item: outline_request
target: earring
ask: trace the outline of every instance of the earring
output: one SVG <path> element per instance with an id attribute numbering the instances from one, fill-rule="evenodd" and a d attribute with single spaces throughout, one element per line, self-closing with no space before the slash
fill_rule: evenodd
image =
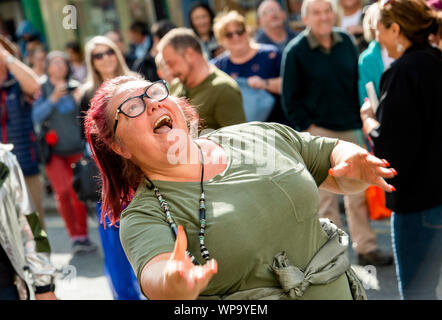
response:
<path id="1" fill-rule="evenodd" d="M 398 42 L 396 46 L 396 49 L 398 53 L 402 53 L 404 50 L 404 46 L 400 43 Z"/>

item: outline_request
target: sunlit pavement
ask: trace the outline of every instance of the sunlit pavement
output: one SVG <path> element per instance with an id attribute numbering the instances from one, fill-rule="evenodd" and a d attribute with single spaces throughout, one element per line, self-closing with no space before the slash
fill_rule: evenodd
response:
<path id="1" fill-rule="evenodd" d="M 52 195 L 48 195 L 44 198 L 45 216 L 45 221 L 48 235 L 52 251 L 51 260 L 54 265 L 59 271 L 55 280 L 57 297 L 62 300 L 112 300 L 113 297 L 106 278 L 104 275 L 103 262 L 103 255 L 99 236 L 97 219 L 95 217 L 95 212 L 90 207 L 90 213 L 88 219 L 89 236 L 91 241 L 95 243 L 99 247 L 96 252 L 88 253 L 72 254 L 71 243 L 66 231 L 63 220 L 57 212 Z"/>
<path id="2" fill-rule="evenodd" d="M 71 252 L 71 245 L 70 240 L 65 230 L 64 224 L 61 218 L 51 213 L 45 220 L 47 227 L 49 239 L 52 251 L 51 260 L 54 265 L 60 272 L 56 278 L 56 294 L 59 299 L 64 300 L 106 300 L 113 299 L 112 295 L 103 271 L 103 258 L 97 226 L 97 222 L 90 218 L 88 220 L 90 240 L 100 246 L 96 252 L 90 253 L 84 253 L 73 255 Z"/>

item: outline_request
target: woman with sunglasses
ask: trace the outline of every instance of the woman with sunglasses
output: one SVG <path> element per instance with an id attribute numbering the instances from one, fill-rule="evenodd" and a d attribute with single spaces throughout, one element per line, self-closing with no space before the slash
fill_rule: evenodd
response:
<path id="1" fill-rule="evenodd" d="M 82 97 L 79 99 L 80 103 L 82 126 L 82 131 L 84 134 L 83 123 L 84 117 L 90 105 L 90 100 L 103 82 L 118 76 L 129 75 L 135 75 L 135 73 L 129 70 L 122 53 L 118 46 L 114 42 L 108 38 L 103 36 L 95 36 L 86 43 L 85 48 L 85 57 L 88 72 L 86 82 L 82 87 Z M 119 238 L 119 231 L 118 227 L 110 226 L 109 221 L 105 219 L 101 222 L 101 202 L 99 201 L 96 208 L 99 225 L 99 229 L 102 247 L 104 252 L 104 269 L 115 300 L 138 300 L 141 296 L 138 288 L 135 284 L 135 277 L 122 248 Z"/>
<path id="2" fill-rule="evenodd" d="M 247 30 L 245 18 L 236 11 L 231 11 L 226 14 L 215 19 L 214 29 L 217 40 L 221 44 L 227 49 L 227 53 L 215 58 L 212 62 L 220 69 L 236 79 L 241 89 L 243 95 L 245 112 L 247 121 L 271 121 L 284 122 L 282 110 L 280 105 L 281 81 L 280 73 L 281 55 L 276 46 L 264 44 L 259 44 L 250 39 Z M 270 96 L 269 103 L 265 103 L 267 96 Z"/>
<path id="3" fill-rule="evenodd" d="M 85 48 L 85 57 L 87 69 L 87 76 L 85 84 L 81 87 L 82 94 L 79 100 L 80 100 L 81 112 L 86 112 L 89 107 L 89 103 L 95 92 L 103 82 L 117 76 L 133 74 L 128 67 L 121 52 L 115 43 L 107 37 L 101 36 L 95 36 L 86 43 Z"/>
<path id="4" fill-rule="evenodd" d="M 166 84 L 162 82 L 151 83 L 136 77 L 119 77 L 104 83 L 92 100 L 85 122 L 87 139 L 102 177 L 102 217 L 108 217 L 113 223 L 120 222 L 120 235 L 123 247 L 136 273 L 142 292 L 150 299 L 361 299 L 366 295 L 351 269 L 347 255 L 348 240 L 345 234 L 327 220 L 321 221 L 316 217 L 319 206 L 318 186 L 334 192 L 357 192 L 374 183 L 390 193 L 394 188 L 383 179 L 394 175 L 394 169 L 386 169 L 386 162 L 368 154 L 364 149 L 346 142 L 299 133 L 281 124 L 254 122 L 225 127 L 199 137 L 192 136 L 192 124 L 198 121 L 196 111 L 183 100 L 169 96 Z"/>
<path id="5" fill-rule="evenodd" d="M 364 129 L 370 136 L 374 143 L 374 151 L 377 156 L 387 157 L 399 174 L 390 181 L 398 188 L 396 193 L 387 195 L 387 206 L 393 211 L 391 224 L 392 228 L 392 236 L 400 294 L 403 299 L 437 299 L 436 288 L 439 282 L 442 263 L 442 173 L 440 166 L 442 155 L 442 107 L 442 52 L 436 47 L 430 46 L 429 35 L 442 36 L 442 13 L 432 10 L 424 0 L 391 0 L 380 2 L 380 15 L 377 27 L 377 37 L 392 58 L 396 59 L 382 76 L 380 84 L 380 103 L 375 115 L 369 101 L 365 102 L 361 110 Z"/>

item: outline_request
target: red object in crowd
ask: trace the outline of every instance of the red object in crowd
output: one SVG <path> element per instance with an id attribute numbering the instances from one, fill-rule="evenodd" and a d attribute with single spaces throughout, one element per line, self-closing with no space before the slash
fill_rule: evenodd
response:
<path id="1" fill-rule="evenodd" d="M 386 207 L 385 192 L 380 188 L 376 186 L 369 186 L 365 193 L 368 208 L 369 212 L 369 216 L 371 220 L 381 220 L 386 219 L 391 217 L 392 211 Z"/>
<path id="2" fill-rule="evenodd" d="M 55 130 L 51 129 L 46 133 L 45 138 L 46 143 L 50 146 L 55 146 L 58 141 L 58 136 Z"/>

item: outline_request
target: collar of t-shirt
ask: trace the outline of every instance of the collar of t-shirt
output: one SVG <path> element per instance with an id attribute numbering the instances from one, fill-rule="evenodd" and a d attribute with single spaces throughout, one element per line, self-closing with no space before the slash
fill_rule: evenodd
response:
<path id="1" fill-rule="evenodd" d="M 331 50 L 331 48 L 329 49 L 324 48 L 314 36 L 310 28 L 309 28 L 305 30 L 306 34 L 307 41 L 311 49 L 313 50 L 317 48 L 320 48 L 320 50 L 328 54 Z M 342 37 L 339 33 L 334 30 L 333 29 L 331 34 L 332 40 L 332 45 L 331 47 L 335 46 L 336 44 L 343 41 Z"/>

